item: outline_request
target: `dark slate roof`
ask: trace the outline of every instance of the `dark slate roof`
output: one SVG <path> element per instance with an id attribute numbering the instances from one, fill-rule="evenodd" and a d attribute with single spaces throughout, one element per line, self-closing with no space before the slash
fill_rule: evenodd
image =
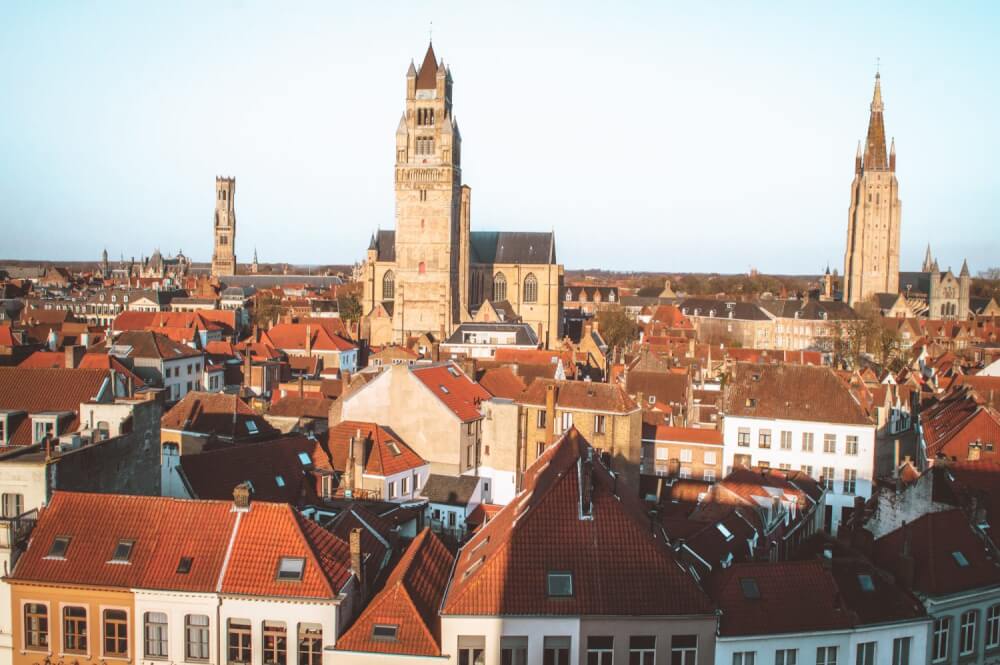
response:
<path id="1" fill-rule="evenodd" d="M 420 494 L 431 502 L 435 503 L 458 506 L 467 506 L 471 499 L 479 482 L 479 476 L 451 476 L 435 474 L 430 474 Z"/>
<path id="2" fill-rule="evenodd" d="M 787 318 L 798 318 L 804 320 L 851 320 L 859 318 L 856 313 L 847 303 L 832 301 L 801 300 L 763 300 L 758 305 L 778 317 Z"/>
<path id="3" fill-rule="evenodd" d="M 379 229 L 373 239 L 374 246 L 370 248 L 377 250 L 377 261 L 383 261 L 393 262 L 396 260 L 395 251 L 395 230 L 383 230 Z"/>
<path id="4" fill-rule="evenodd" d="M 247 275 L 230 275 L 223 278 L 226 287 L 241 286 L 245 287 L 264 288 L 289 284 L 303 284 L 313 287 L 327 287 L 344 283 L 340 278 L 335 276 L 291 274 L 283 275 L 249 274 Z"/>
<path id="5" fill-rule="evenodd" d="M 882 310 L 888 310 L 892 308 L 900 297 L 900 294 L 886 293 L 877 293 L 875 295 L 878 306 Z"/>
<path id="6" fill-rule="evenodd" d="M 473 263 L 528 264 L 538 265 L 556 263 L 554 234 L 550 232 L 481 232 L 471 232 L 472 257 Z"/>
<path id="7" fill-rule="evenodd" d="M 504 332 L 516 331 L 515 344 L 523 346 L 537 346 L 538 341 L 530 324 L 518 323 L 482 323 L 468 322 L 459 325 L 455 332 L 443 343 L 451 345 L 463 344 L 463 332 L 487 332 L 491 331 Z"/>
<path id="8" fill-rule="evenodd" d="M 747 320 L 766 320 L 770 318 L 759 306 L 753 303 L 730 300 L 719 300 L 708 298 L 688 298 L 677 304 L 685 316 L 696 316 L 722 318 L 729 318 L 730 309 L 732 309 L 734 319 Z M 694 310 L 698 310 L 697 315 Z M 714 311 L 714 315 L 710 312 Z"/>
<path id="9" fill-rule="evenodd" d="M 930 289 L 930 273 L 922 272 L 899 272 L 899 288 L 901 292 L 905 292 L 909 289 L 911 292 L 928 294 Z"/>

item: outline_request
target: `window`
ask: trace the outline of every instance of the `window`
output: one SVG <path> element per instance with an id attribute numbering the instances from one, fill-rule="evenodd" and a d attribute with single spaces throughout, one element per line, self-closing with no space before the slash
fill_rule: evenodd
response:
<path id="1" fill-rule="evenodd" d="M 599 434 L 604 434 L 606 431 L 606 416 L 602 415 L 595 415 L 594 426 L 594 433 Z"/>
<path id="2" fill-rule="evenodd" d="M 704 454 L 704 464 L 709 465 L 716 465 L 717 461 L 716 451 L 706 451 Z"/>
<path id="3" fill-rule="evenodd" d="M 755 656 L 756 652 L 752 651 L 746 651 L 742 652 L 734 652 L 733 657 L 733 665 L 755 665 Z"/>
<path id="4" fill-rule="evenodd" d="M 749 447 L 750 441 L 750 432 L 749 428 L 739 428 L 738 433 L 738 446 L 743 447 Z"/>
<path id="5" fill-rule="evenodd" d="M 144 632 L 145 656 L 151 658 L 166 658 L 168 654 L 168 635 L 167 614 L 160 612 L 146 612 L 144 616 Z"/>
<path id="6" fill-rule="evenodd" d="M 827 453 L 836 454 L 836 434 L 824 434 L 823 449 L 823 453 Z"/>
<path id="7" fill-rule="evenodd" d="M 187 660 L 209 660 L 209 617 L 206 615 L 186 615 L 185 620 L 185 652 Z"/>
<path id="8" fill-rule="evenodd" d="M 123 610 L 109 610 L 104 610 L 104 656 L 128 656 L 128 619 L 127 612 Z"/>
<path id="9" fill-rule="evenodd" d="M 493 301 L 496 302 L 505 300 L 507 295 L 507 284 L 506 279 L 503 273 L 499 272 L 494 275 L 493 286 Z"/>
<path id="10" fill-rule="evenodd" d="M 958 566 L 963 568 L 969 566 L 969 562 L 965 556 L 961 551 L 953 551 L 952 556 Z"/>
<path id="11" fill-rule="evenodd" d="M 408 493 L 408 480 L 410 479 L 404 477 L 400 481 L 400 492 L 401 496 L 406 496 Z"/>
<path id="12" fill-rule="evenodd" d="M 703 480 L 706 482 L 715 482 L 715 472 L 712 470 L 707 470 L 707 469 L 703 471 Z"/>
<path id="13" fill-rule="evenodd" d="M 816 665 L 837 665 L 837 654 L 838 648 L 835 646 L 829 646 L 825 647 L 817 647 L 817 654 Z"/>
<path id="14" fill-rule="evenodd" d="M 252 638 L 250 622 L 246 620 L 234 619 L 230 619 L 228 623 L 228 662 L 232 664 L 237 663 L 251 663 L 251 640 Z"/>
<path id="15" fill-rule="evenodd" d="M 670 665 L 695 665 L 697 658 L 697 635 L 674 635 L 671 639 L 671 658 Z"/>
<path id="16" fill-rule="evenodd" d="M 688 463 L 692 462 L 693 457 L 693 453 L 691 449 L 682 449 L 680 452 L 680 461 L 683 462 Z"/>
<path id="17" fill-rule="evenodd" d="M 302 579 L 305 563 L 305 558 L 289 557 L 282 557 L 279 561 L 277 576 L 277 580 L 292 581 L 297 581 Z"/>
<path id="18" fill-rule="evenodd" d="M 382 284 L 382 300 L 394 300 L 394 273 L 390 270 L 383 275 Z"/>
<path id="19" fill-rule="evenodd" d="M 975 649 L 976 611 L 967 611 L 961 615 L 960 630 L 960 655 L 968 655 L 973 653 Z"/>
<path id="20" fill-rule="evenodd" d="M 986 648 L 994 648 L 1000 645 L 1000 605 L 994 605 L 988 609 L 987 613 L 986 640 Z"/>
<path id="21" fill-rule="evenodd" d="M 395 498 L 396 494 L 396 485 L 395 481 L 390 481 L 388 484 L 388 498 L 390 499 Z"/>
<path id="22" fill-rule="evenodd" d="M 247 432 L 251 435 L 255 435 L 259 433 L 259 430 L 255 421 L 249 419 L 245 421 L 245 425 Z"/>
<path id="23" fill-rule="evenodd" d="M 539 410 L 537 413 L 536 424 L 537 428 L 541 429 L 546 427 L 546 412 L 543 410 Z"/>
<path id="24" fill-rule="evenodd" d="M 561 412 L 561 432 L 564 432 L 570 429 L 573 425 L 573 414 L 570 412 Z"/>
<path id="25" fill-rule="evenodd" d="M 502 636 L 500 640 L 501 650 L 501 665 L 527 665 L 528 661 L 527 659 L 528 637 L 524 636 Z"/>
<path id="26" fill-rule="evenodd" d="M 322 625 L 305 623 L 299 625 L 298 637 L 299 647 L 299 652 L 298 665 L 321 665 L 322 661 Z"/>
<path id="27" fill-rule="evenodd" d="M 905 637 L 901 638 L 897 638 L 893 640 L 893 649 L 891 665 L 910 665 L 910 661 L 909 657 L 911 641 L 911 637 Z"/>
<path id="28" fill-rule="evenodd" d="M 135 541 L 130 540 L 120 540 L 117 544 L 111 559 L 111 562 L 116 563 L 129 563 L 132 550 Z"/>
<path id="29" fill-rule="evenodd" d="M 567 636 L 545 636 L 543 642 L 543 665 L 569 665 L 569 653 L 571 638 Z"/>
<path id="30" fill-rule="evenodd" d="M 614 645 L 612 636 L 587 636 L 587 665 L 613 665 L 613 649 Z"/>
<path id="31" fill-rule="evenodd" d="M 846 455 L 858 455 L 858 437 L 855 435 L 847 435 L 846 438 Z"/>
<path id="32" fill-rule="evenodd" d="M 866 593 L 875 591 L 875 587 L 871 576 L 867 574 L 858 574 L 857 577 L 859 584 L 860 588 Z"/>
<path id="33" fill-rule="evenodd" d="M 936 662 L 947 659 L 948 655 L 948 644 L 950 628 L 950 617 L 945 617 L 934 620 L 933 627 L 932 660 Z"/>
<path id="34" fill-rule="evenodd" d="M 856 487 L 857 471 L 852 469 L 844 469 L 843 492 L 845 494 L 856 494 Z"/>
<path id="35" fill-rule="evenodd" d="M 865 642 L 857 644 L 855 665 L 876 665 L 875 655 L 876 655 L 876 642 Z"/>
<path id="36" fill-rule="evenodd" d="M 29 649 L 47 649 L 48 645 L 48 610 L 47 606 L 39 603 L 28 603 L 24 605 L 24 619 L 25 647 Z"/>
<path id="37" fill-rule="evenodd" d="M 832 467 L 823 467 L 820 481 L 826 490 L 833 491 L 835 479 L 835 469 Z"/>
<path id="38" fill-rule="evenodd" d="M 797 665 L 797 649 L 781 649 L 775 651 L 775 665 Z"/>
<path id="39" fill-rule="evenodd" d="M 16 517 L 23 513 L 24 503 L 23 495 L 18 493 L 2 493 L 2 516 L 8 518 Z M 2 440 L 2 433 L 0 433 L 0 440 Z M 3 421 L 0 422 L 1 427 Z"/>
<path id="40" fill-rule="evenodd" d="M 780 445 L 781 449 L 786 450 L 791 450 L 792 446 L 792 431 L 782 431 L 781 434 Z"/>
<path id="41" fill-rule="evenodd" d="M 87 653 L 87 611 L 85 607 L 75 606 L 68 606 L 63 608 L 63 644 L 65 652 L 74 653 Z"/>
<path id="42" fill-rule="evenodd" d="M 523 286 L 524 295 L 523 300 L 527 303 L 535 303 L 538 299 L 538 282 L 536 277 L 531 272 L 524 278 L 524 288 Z"/>
<path id="43" fill-rule="evenodd" d="M 287 630 L 284 622 L 265 621 L 263 624 L 262 646 L 263 650 L 263 661 L 264 665 L 285 665 L 286 661 L 287 647 Z"/>
<path id="44" fill-rule="evenodd" d="M 485 665 L 485 638 L 482 636 L 460 636 L 458 638 L 459 665 Z"/>
<path id="45" fill-rule="evenodd" d="M 655 660 L 655 636 L 631 636 L 629 640 L 629 665 L 653 665 Z"/>
<path id="46" fill-rule="evenodd" d="M 34 422 L 34 443 L 38 443 L 44 440 L 46 437 L 54 434 L 54 423 L 48 419 L 43 421 L 39 420 Z"/>
<path id="47" fill-rule="evenodd" d="M 573 595 L 573 580 L 572 573 L 568 572 L 549 572 L 547 576 L 547 592 L 550 597 L 569 597 Z"/>
<path id="48" fill-rule="evenodd" d="M 760 590 L 755 578 L 740 578 L 740 582 L 741 590 L 745 598 L 749 600 L 757 600 L 761 598 Z"/>
<path id="49" fill-rule="evenodd" d="M 813 467 L 810 465 L 803 465 L 799 468 L 803 473 L 811 477 L 812 477 L 813 473 Z"/>
<path id="50" fill-rule="evenodd" d="M 771 446 L 771 439 L 772 437 L 770 429 L 762 429 L 759 433 L 759 439 L 758 444 L 759 448 L 765 449 L 769 449 Z"/>
<path id="51" fill-rule="evenodd" d="M 814 448 L 814 433 L 807 432 L 802 434 L 802 452 L 813 452 Z"/>

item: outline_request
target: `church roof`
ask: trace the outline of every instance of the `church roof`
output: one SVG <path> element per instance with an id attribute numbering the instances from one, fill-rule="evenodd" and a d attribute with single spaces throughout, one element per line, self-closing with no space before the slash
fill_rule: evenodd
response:
<path id="1" fill-rule="evenodd" d="M 417 75 L 416 86 L 417 89 L 436 89 L 436 78 L 438 67 L 432 43 L 429 43 L 428 48 L 421 66 Z"/>
<path id="2" fill-rule="evenodd" d="M 930 290 L 930 272 L 907 272 L 901 271 L 899 274 L 899 288 L 901 292 L 905 292 L 909 291 L 913 293 L 928 294 Z"/>
<path id="3" fill-rule="evenodd" d="M 470 232 L 470 238 L 472 249 L 472 259 L 474 263 L 527 264 L 548 264 L 556 262 L 554 234 L 550 232 Z"/>
<path id="4" fill-rule="evenodd" d="M 395 261 L 395 230 L 385 230 L 379 229 L 377 233 L 373 238 L 373 248 L 377 250 L 377 260 L 391 262 Z"/>

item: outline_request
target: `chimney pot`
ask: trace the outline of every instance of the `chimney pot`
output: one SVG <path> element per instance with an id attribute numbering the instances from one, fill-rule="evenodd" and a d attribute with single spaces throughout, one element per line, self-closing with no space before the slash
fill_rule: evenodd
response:
<path id="1" fill-rule="evenodd" d="M 248 511 L 250 507 L 251 495 L 251 488 L 249 482 L 243 482 L 236 486 L 233 491 L 234 507 L 237 511 Z"/>

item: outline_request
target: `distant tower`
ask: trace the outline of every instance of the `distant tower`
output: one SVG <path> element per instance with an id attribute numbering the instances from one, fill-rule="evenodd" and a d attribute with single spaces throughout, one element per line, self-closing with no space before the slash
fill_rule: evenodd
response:
<path id="1" fill-rule="evenodd" d="M 216 201 L 214 223 L 214 248 L 212 262 L 212 276 L 217 277 L 236 274 L 235 238 L 236 230 L 236 225 L 234 201 L 235 189 L 235 178 L 216 177 Z"/>
<path id="2" fill-rule="evenodd" d="M 107 279 L 110 275 L 110 271 L 107 248 L 102 251 L 102 256 L 100 268 L 103 279 Z"/>
<path id="3" fill-rule="evenodd" d="M 928 273 L 932 272 L 935 268 L 934 267 L 934 261 L 932 255 L 930 244 L 928 244 L 926 251 L 924 260 L 921 268 L 921 272 Z"/>
<path id="4" fill-rule="evenodd" d="M 855 176 L 852 183 L 844 274 L 843 300 L 851 306 L 867 301 L 876 293 L 899 293 L 899 243 L 901 212 L 895 168 L 896 159 L 894 141 L 887 156 L 879 73 L 876 74 L 873 98 L 870 108 L 870 119 L 864 152 L 859 144 L 855 165 Z"/>
<path id="5" fill-rule="evenodd" d="M 961 270 L 959 278 L 959 300 L 957 308 L 957 315 L 960 320 L 964 320 L 968 319 L 970 315 L 971 279 L 970 271 L 966 260 L 963 260 L 963 264 Z"/>
<path id="6" fill-rule="evenodd" d="M 251 271 L 254 275 L 258 273 L 259 267 L 256 246 L 254 249 L 253 260 L 251 266 Z"/>
<path id="7" fill-rule="evenodd" d="M 834 292 L 834 277 L 831 273 L 829 265 L 827 267 L 822 279 L 822 293 L 821 300 L 832 300 Z"/>

